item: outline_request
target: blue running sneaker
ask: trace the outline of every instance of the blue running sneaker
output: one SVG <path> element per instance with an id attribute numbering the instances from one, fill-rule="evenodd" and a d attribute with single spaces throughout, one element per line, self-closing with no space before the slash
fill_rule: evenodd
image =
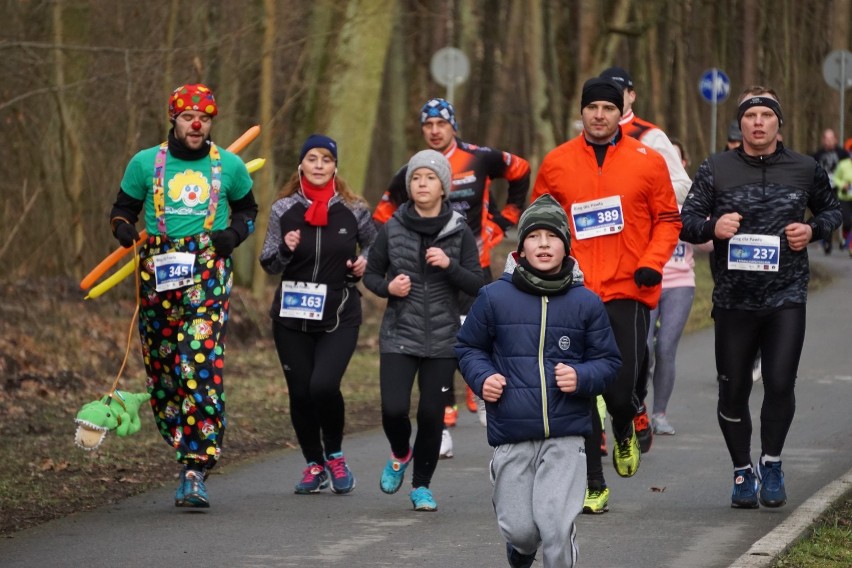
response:
<path id="1" fill-rule="evenodd" d="M 345 461 L 342 452 L 336 452 L 327 457 L 325 466 L 331 478 L 331 489 L 333 493 L 340 494 L 345 494 L 354 490 L 356 482 L 355 478 Z"/>
<path id="2" fill-rule="evenodd" d="M 759 500 L 762 505 L 773 508 L 785 505 L 787 499 L 784 482 L 784 474 L 782 470 L 780 461 L 771 461 L 758 464 L 758 474 L 760 481 Z"/>
<path id="3" fill-rule="evenodd" d="M 186 470 L 184 475 L 183 494 L 184 492 L 183 507 L 206 508 L 210 506 L 209 500 L 204 481 L 204 473 L 194 470 Z"/>
<path id="4" fill-rule="evenodd" d="M 185 482 L 186 470 L 185 468 L 180 471 L 178 486 L 175 495 L 175 507 L 183 507 L 185 504 Z"/>
<path id="5" fill-rule="evenodd" d="M 415 511 L 437 511 L 437 504 L 433 497 L 432 493 L 428 487 L 417 487 L 410 492 L 410 497 Z"/>
<path id="6" fill-rule="evenodd" d="M 757 494 L 758 490 L 758 481 L 756 476 L 752 467 L 737 469 L 734 472 L 734 485 L 732 493 L 731 504 L 731 508 L 741 508 L 752 509 L 759 508 L 758 498 Z"/>
<path id="7" fill-rule="evenodd" d="M 380 485 L 381 490 L 385 493 L 390 494 L 396 493 L 400 488 L 403 482 L 405 471 L 411 460 L 412 454 L 412 450 L 410 449 L 406 458 L 401 460 L 391 453 L 391 457 L 386 464 L 381 476 Z"/>
<path id="8" fill-rule="evenodd" d="M 295 494 L 314 494 L 329 486 L 329 482 L 328 475 L 324 467 L 314 462 L 309 462 L 303 473 L 303 477 L 300 483 L 295 486 Z"/>
<path id="9" fill-rule="evenodd" d="M 507 542 L 506 547 L 507 556 L 509 563 L 512 568 L 531 568 L 536 556 L 535 553 L 527 555 L 528 554 L 523 554 L 516 550 L 511 544 Z"/>

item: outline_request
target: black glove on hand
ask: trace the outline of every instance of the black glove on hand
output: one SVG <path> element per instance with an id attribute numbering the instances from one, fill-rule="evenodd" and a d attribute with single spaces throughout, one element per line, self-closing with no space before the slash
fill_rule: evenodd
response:
<path id="1" fill-rule="evenodd" d="M 131 248 L 139 238 L 139 234 L 134 225 L 127 222 L 120 222 L 116 227 L 114 231 L 114 235 L 122 247 L 127 248 Z"/>
<path id="2" fill-rule="evenodd" d="M 640 267 L 634 273 L 634 281 L 638 287 L 652 287 L 660 284 L 662 277 L 661 273 L 653 269 L 645 267 Z"/>
<path id="3" fill-rule="evenodd" d="M 235 230 L 229 227 L 224 230 L 213 232 L 211 236 L 212 243 L 218 256 L 222 257 L 226 257 L 230 256 L 237 245 L 239 240 L 239 236 Z"/>

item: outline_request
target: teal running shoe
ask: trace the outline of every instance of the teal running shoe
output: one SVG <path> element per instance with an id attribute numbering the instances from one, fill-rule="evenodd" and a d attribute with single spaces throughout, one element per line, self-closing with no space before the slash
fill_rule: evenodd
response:
<path id="1" fill-rule="evenodd" d="M 184 477 L 183 491 L 184 495 L 183 504 L 184 507 L 207 508 L 210 506 L 209 500 L 204 481 L 204 473 L 194 470 L 186 470 Z"/>
<path id="2" fill-rule="evenodd" d="M 433 497 L 432 493 L 428 487 L 420 487 L 413 489 L 410 493 L 410 497 L 415 511 L 437 511 L 437 504 Z"/>
<path id="3" fill-rule="evenodd" d="M 180 471 L 178 486 L 176 490 L 175 497 L 175 507 L 183 507 L 185 499 L 185 482 L 186 470 L 185 468 Z"/>
<path id="4" fill-rule="evenodd" d="M 382 473 L 380 483 L 380 487 L 383 492 L 389 494 L 396 493 L 400 488 L 403 482 L 405 470 L 410 462 L 413 452 L 409 450 L 408 455 L 403 461 L 392 454 L 385 467 Z"/>

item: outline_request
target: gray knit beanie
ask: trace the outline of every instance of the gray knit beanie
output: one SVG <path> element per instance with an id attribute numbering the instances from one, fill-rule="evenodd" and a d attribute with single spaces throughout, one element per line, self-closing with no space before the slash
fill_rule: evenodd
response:
<path id="1" fill-rule="evenodd" d="M 434 150 L 428 149 L 416 153 L 410 160 L 408 164 L 405 178 L 406 190 L 410 198 L 410 185 L 412 176 L 415 170 L 422 168 L 427 168 L 436 173 L 441 182 L 443 189 L 444 197 L 448 198 L 452 188 L 452 176 L 450 163 L 444 155 Z"/>
<path id="2" fill-rule="evenodd" d="M 566 254 L 570 253 L 571 238 L 567 215 L 561 204 L 549 194 L 544 194 L 539 197 L 523 212 L 518 223 L 518 252 L 522 251 L 524 240 L 533 230 L 545 228 L 553 231 L 564 241 Z"/>

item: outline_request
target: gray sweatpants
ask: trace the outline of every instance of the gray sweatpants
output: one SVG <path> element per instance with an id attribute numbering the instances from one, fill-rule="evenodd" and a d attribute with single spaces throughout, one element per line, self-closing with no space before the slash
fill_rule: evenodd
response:
<path id="1" fill-rule="evenodd" d="M 586 460 L 583 436 L 573 436 L 501 445 L 495 449 L 491 465 L 491 474 L 494 487 L 492 499 L 500 531 L 506 540 L 521 554 L 531 554 L 542 548 L 544 568 L 573 568 L 577 560 L 578 551 L 575 539 L 575 517 L 582 512 L 586 486 Z"/>

